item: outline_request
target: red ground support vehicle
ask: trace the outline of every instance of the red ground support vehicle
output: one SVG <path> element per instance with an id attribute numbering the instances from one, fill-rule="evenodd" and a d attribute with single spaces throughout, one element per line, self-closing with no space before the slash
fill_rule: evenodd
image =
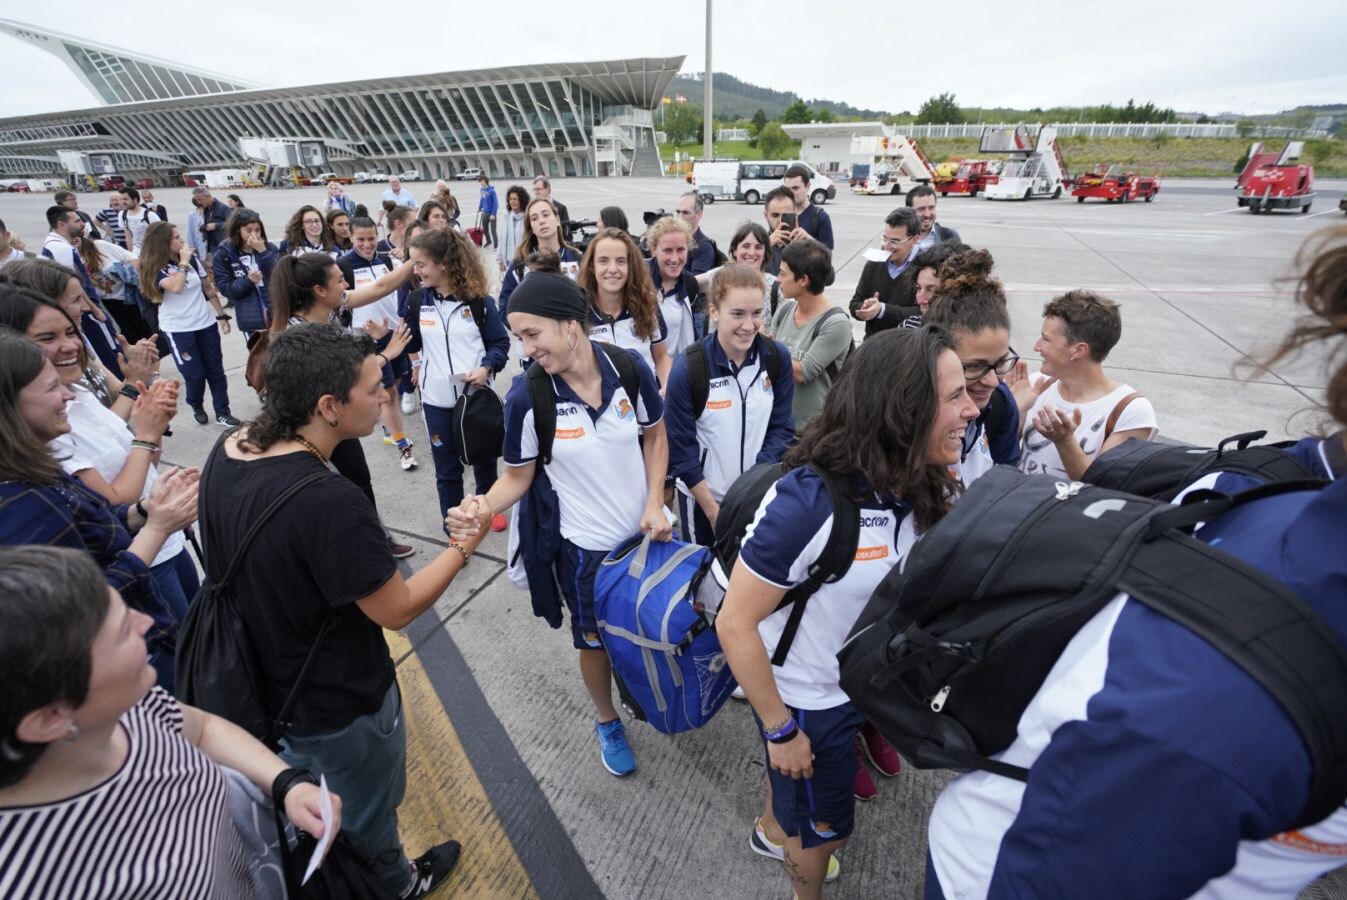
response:
<path id="1" fill-rule="evenodd" d="M 1088 198 L 1099 198 L 1111 203 L 1116 201 L 1125 203 L 1137 199 L 1151 202 L 1160 189 L 1160 176 L 1158 172 L 1152 175 L 1141 175 L 1124 171 L 1120 165 L 1099 164 L 1089 172 L 1077 176 L 1072 185 L 1072 194 L 1081 204 Z"/>
<path id="2" fill-rule="evenodd" d="M 1313 187 L 1314 170 L 1311 165 L 1297 163 L 1305 143 L 1301 141 L 1289 141 L 1279 155 L 1264 151 L 1262 142 L 1255 143 L 1251 148 L 1248 161 L 1237 181 L 1237 206 L 1248 207 L 1251 213 L 1256 215 L 1266 210 L 1299 208 L 1301 213 L 1308 213 L 1316 196 Z"/>
<path id="3" fill-rule="evenodd" d="M 119 190 L 127 185 L 126 179 L 120 175 L 109 175 L 102 178 L 99 182 L 99 189 L 103 191 L 112 192 Z"/>
<path id="4" fill-rule="evenodd" d="M 942 176 L 941 171 L 945 166 L 937 166 L 937 175 L 931 186 L 943 197 L 953 194 L 966 194 L 971 197 L 975 197 L 989 185 L 997 183 L 999 177 L 993 173 L 993 162 L 985 160 L 951 160 L 950 164 L 957 163 L 957 168 L 950 176 Z"/>
<path id="5" fill-rule="evenodd" d="M 136 181 L 135 186 L 137 190 L 152 190 L 157 186 L 152 178 L 143 178 Z"/>

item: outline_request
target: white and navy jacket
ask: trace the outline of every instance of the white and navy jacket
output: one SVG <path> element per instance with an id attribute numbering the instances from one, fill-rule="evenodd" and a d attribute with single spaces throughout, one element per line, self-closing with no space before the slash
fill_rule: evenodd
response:
<path id="1" fill-rule="evenodd" d="M 794 383 L 789 350 L 777 341 L 778 369 L 773 373 L 763 372 L 762 343 L 769 339 L 760 336 L 741 367 L 730 362 L 714 333 L 701 340 L 710 377 L 706 406 L 699 418 L 693 418 L 692 387 L 685 353 L 674 360 L 666 393 L 666 426 L 668 430 L 670 469 L 684 494 L 705 479 L 712 495 L 718 502 L 739 475 L 760 462 L 778 462 L 796 433 L 792 410 Z"/>
<path id="2" fill-rule="evenodd" d="M 501 318 L 508 316 L 508 298 L 527 275 L 528 271 L 524 263 L 507 262 L 507 268 L 502 278 L 498 301 Z M 580 256 L 572 247 L 562 245 L 559 255 L 561 273 L 574 281 L 578 279 Z"/>
<path id="3" fill-rule="evenodd" d="M 698 332 L 705 326 L 705 313 L 697 310 L 700 290 L 692 273 L 685 268 L 679 280 L 668 294 L 664 292 L 657 259 L 649 259 L 647 263 L 657 293 L 660 297 L 660 309 L 666 324 L 666 348 L 671 357 L 677 357 L 690 345 L 698 340 Z"/>
<path id="4" fill-rule="evenodd" d="M 589 317 L 586 324 L 587 332 L 591 340 L 596 340 L 638 352 L 651 370 L 655 369 L 652 346 L 666 341 L 667 328 L 662 313 L 656 308 L 656 332 L 648 339 L 641 338 L 636 332 L 635 320 L 625 306 L 617 317 L 609 317 L 602 313 L 591 303 Z"/>
<path id="5" fill-rule="evenodd" d="M 1192 631 L 1120 593 L 1076 634 L 1020 718 L 1016 742 L 996 758 L 1031 769 L 1027 784 L 982 772 L 963 774 L 950 783 L 936 804 L 929 826 L 930 849 L 940 890 L 928 886 L 927 897 L 1146 897 L 1253 898 L 1292 897 L 1316 876 L 1340 866 L 1347 851 L 1347 808 L 1296 833 L 1286 831 L 1304 806 L 1312 773 L 1302 737 L 1277 701 L 1236 665 Z M 1319 493 L 1286 495 L 1248 504 L 1202 528 L 1197 537 L 1255 566 L 1295 590 L 1347 644 L 1347 479 L 1340 478 Z M 1327 475 L 1319 441 L 1311 439 L 1294 448 L 1293 455 Z M 1218 489 L 1251 486 L 1245 477 L 1226 474 L 1215 478 Z"/>
<path id="6" fill-rule="evenodd" d="M 469 302 L 440 295 L 433 288 L 425 287 L 409 296 L 404 321 L 413 333 L 405 352 L 422 354 L 423 364 L 419 383 L 424 403 L 443 408 L 454 407 L 464 384 L 453 376 L 485 365 L 494 374 L 500 372 L 506 364 L 510 344 L 508 334 L 491 298 L 483 298 L 484 325 L 479 329 Z"/>
<path id="7" fill-rule="evenodd" d="M 337 260 L 348 290 L 353 290 L 373 283 L 399 266 L 385 253 L 377 251 L 372 259 L 367 259 L 353 249 Z M 398 292 L 395 288 L 378 300 L 351 310 L 353 328 L 359 328 L 369 321 L 385 320 L 391 329 L 401 317 Z"/>

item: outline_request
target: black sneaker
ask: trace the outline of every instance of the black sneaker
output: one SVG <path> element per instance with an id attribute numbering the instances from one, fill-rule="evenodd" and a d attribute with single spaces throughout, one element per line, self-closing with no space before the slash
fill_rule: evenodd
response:
<path id="1" fill-rule="evenodd" d="M 241 422 L 230 414 L 222 414 L 216 416 L 216 423 L 222 426 L 231 427 L 239 426 Z"/>
<path id="2" fill-rule="evenodd" d="M 408 558 L 416 553 L 416 548 L 410 545 L 400 544 L 395 541 L 390 539 L 388 543 L 389 548 L 393 556 L 398 559 Z"/>
<path id="3" fill-rule="evenodd" d="M 429 895 L 449 878 L 457 864 L 461 850 L 460 844 L 456 841 L 450 840 L 432 848 L 413 862 L 413 879 L 409 888 L 402 894 L 402 898 L 417 898 Z"/>
<path id="4" fill-rule="evenodd" d="M 193 417 L 198 424 L 205 425 L 209 423 L 209 417 L 203 407 L 193 407 Z"/>

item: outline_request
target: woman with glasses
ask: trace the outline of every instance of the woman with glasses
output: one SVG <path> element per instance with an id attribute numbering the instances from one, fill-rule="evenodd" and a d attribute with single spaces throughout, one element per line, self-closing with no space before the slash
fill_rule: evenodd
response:
<path id="1" fill-rule="evenodd" d="M 304 205 L 297 210 L 288 221 L 284 231 L 284 237 L 278 249 L 281 256 L 297 256 L 311 252 L 324 253 L 334 260 L 341 256 L 342 252 L 336 245 L 325 214 L 312 205 Z"/>
<path id="2" fill-rule="evenodd" d="M 1005 293 L 999 280 L 989 277 L 990 257 L 983 251 L 970 251 L 954 258 L 939 269 L 946 274 L 952 262 L 976 254 L 987 255 L 987 266 L 976 274 L 964 274 L 947 280 L 929 305 L 924 323 L 940 326 L 951 335 L 961 362 L 969 396 L 979 408 L 979 416 L 967 425 L 956 473 L 965 488 L 996 464 L 1018 465 L 1020 456 L 1020 415 L 1011 390 L 1003 381 L 1016 367 L 1020 359 L 1010 346 L 1010 324 Z"/>
<path id="3" fill-rule="evenodd" d="M 1157 419 L 1151 402 L 1128 384 L 1116 382 L 1104 371 L 1103 362 L 1121 337 L 1122 323 L 1118 304 L 1087 290 L 1072 290 L 1046 303 L 1041 333 L 1033 348 L 1042 358 L 1040 369 L 1031 379 L 1019 371 L 1011 381 L 1024 426 L 1021 470 L 1078 481 L 1095 457 L 1133 437 L 1150 441 L 1157 431 Z"/>

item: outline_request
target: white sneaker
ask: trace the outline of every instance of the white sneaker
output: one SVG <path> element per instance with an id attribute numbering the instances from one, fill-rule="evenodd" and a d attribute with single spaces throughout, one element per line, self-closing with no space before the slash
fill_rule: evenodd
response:
<path id="1" fill-rule="evenodd" d="M 414 391 L 401 395 L 400 405 L 401 411 L 405 414 L 410 414 L 414 412 L 416 408 L 416 401 Z"/>
<path id="2" fill-rule="evenodd" d="M 746 701 L 746 696 L 741 686 L 736 686 L 731 693 L 731 697 L 737 700 Z"/>
<path id="3" fill-rule="evenodd" d="M 416 468 L 418 464 L 412 453 L 410 444 L 407 448 L 401 451 L 400 467 L 404 471 L 409 471 Z"/>

